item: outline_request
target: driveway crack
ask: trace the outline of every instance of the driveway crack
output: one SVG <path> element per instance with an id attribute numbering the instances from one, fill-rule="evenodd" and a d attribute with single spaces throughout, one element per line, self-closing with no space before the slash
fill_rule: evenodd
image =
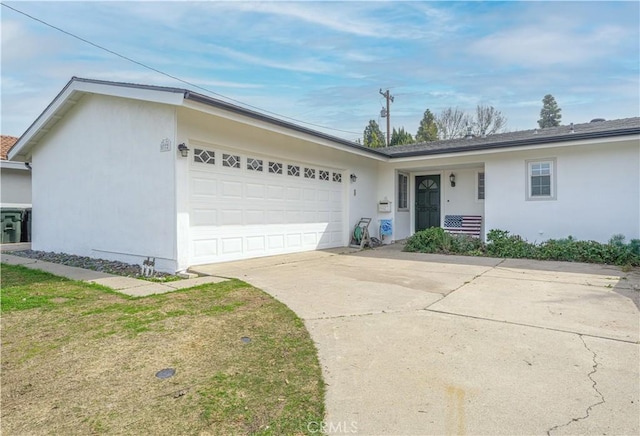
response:
<path id="1" fill-rule="evenodd" d="M 439 294 L 443 297 L 435 301 L 434 301 L 427 306 L 420 310 L 429 310 L 429 308 L 435 304 L 440 302 L 460 289 L 465 286 L 468 285 L 480 277 L 497 268 L 508 259 L 504 258 L 499 263 L 488 269 L 476 275 L 469 280 L 464 282 L 454 289 L 446 293 L 432 292 L 435 294 Z"/>
<path id="2" fill-rule="evenodd" d="M 592 359 L 593 363 L 591 372 L 586 376 L 591 380 L 592 384 L 592 388 L 600 398 L 600 400 L 588 406 L 585 412 L 584 416 L 573 418 L 564 424 L 554 426 L 547 431 L 547 435 L 550 436 L 552 431 L 568 426 L 575 422 L 587 419 L 590 417 L 591 410 L 597 406 L 606 403 L 605 399 L 602 393 L 598 389 L 596 380 L 592 377 L 597 371 L 598 365 L 596 358 L 597 357 L 596 353 L 589 348 L 584 339 L 582 335 L 578 335 L 582 341 L 584 346 L 592 355 Z"/>

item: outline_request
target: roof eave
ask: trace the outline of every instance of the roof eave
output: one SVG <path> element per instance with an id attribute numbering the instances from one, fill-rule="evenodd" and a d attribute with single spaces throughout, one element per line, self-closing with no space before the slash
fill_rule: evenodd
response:
<path id="1" fill-rule="evenodd" d="M 551 137 L 528 138 L 523 140 L 506 141 L 501 143 L 489 143 L 473 145 L 463 145 L 434 150 L 421 150 L 397 153 L 388 155 L 391 159 L 411 157 L 425 156 L 474 151 L 487 151 L 504 148 L 509 148 L 558 143 L 564 142 L 617 137 L 621 136 L 640 135 L 640 127 L 630 128 L 596 132 L 566 134 L 561 136 Z"/>
<path id="2" fill-rule="evenodd" d="M 356 151 L 378 156 L 387 159 L 389 155 L 378 150 L 369 148 L 341 138 L 304 127 L 273 117 L 216 99 L 200 94 L 186 91 L 184 96 L 185 100 L 189 100 L 237 114 L 243 116 L 269 124 L 308 135 L 343 146 L 352 151 Z"/>

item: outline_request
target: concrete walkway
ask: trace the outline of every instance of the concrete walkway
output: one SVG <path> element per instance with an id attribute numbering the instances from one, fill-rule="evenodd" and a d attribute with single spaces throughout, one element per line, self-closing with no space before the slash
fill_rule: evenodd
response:
<path id="1" fill-rule="evenodd" d="M 640 290 L 640 275 L 637 270 L 624 274 L 619 268 L 595 265 L 430 255 L 401 252 L 399 245 L 349 254 L 323 251 L 195 267 L 196 272 L 242 279 L 272 294 L 303 318 L 318 348 L 327 388 L 325 430 L 333 434 L 396 435 L 472 434 L 477 435 L 640 434 L 639 311 L 633 300 Z"/>
<path id="2" fill-rule="evenodd" d="M 55 275 L 75 280 L 102 285 L 124 294 L 135 297 L 143 297 L 155 294 L 160 294 L 188 288 L 208 283 L 215 283 L 227 280 L 226 279 L 217 277 L 200 277 L 170 282 L 161 283 L 110 274 L 33 259 L 12 255 L 6 252 L 2 252 L 1 257 L 1 262 L 5 264 L 14 265 L 21 265 L 33 269 L 45 271 Z"/>

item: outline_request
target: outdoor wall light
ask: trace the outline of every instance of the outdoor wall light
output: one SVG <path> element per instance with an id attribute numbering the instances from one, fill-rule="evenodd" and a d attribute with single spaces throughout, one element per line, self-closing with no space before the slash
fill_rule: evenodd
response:
<path id="1" fill-rule="evenodd" d="M 188 156 L 189 148 L 184 144 L 186 143 L 180 143 L 177 148 L 183 158 Z"/>
<path id="2" fill-rule="evenodd" d="M 350 177 L 351 182 L 356 182 L 357 178 L 358 177 L 354 174 L 351 174 Z"/>
<path id="3" fill-rule="evenodd" d="M 449 177 L 451 187 L 455 187 L 456 183 L 455 182 L 455 174 L 453 173 L 451 173 Z"/>

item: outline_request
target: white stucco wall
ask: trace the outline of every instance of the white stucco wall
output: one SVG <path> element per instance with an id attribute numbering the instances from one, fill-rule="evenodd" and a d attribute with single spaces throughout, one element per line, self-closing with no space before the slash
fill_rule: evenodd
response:
<path id="1" fill-rule="evenodd" d="M 30 205 L 32 201 L 31 186 L 31 172 L 20 162 L 11 162 L 3 161 L 0 165 L 0 177 L 1 175 L 0 186 L 1 190 L 0 197 L 0 203 L 3 205 Z M 11 167 L 20 167 L 14 168 Z"/>
<path id="2" fill-rule="evenodd" d="M 32 158 L 33 208 L 32 249 L 53 251 L 140 263 L 148 256 L 156 258 L 156 269 L 173 272 L 176 268 L 175 217 L 175 107 L 114 97 L 85 95 L 34 149 Z M 160 152 L 160 144 L 165 137 L 172 142 L 171 151 Z"/>
<path id="3" fill-rule="evenodd" d="M 245 153 L 255 153 L 265 156 L 271 156 L 341 170 L 343 175 L 344 233 L 344 245 L 348 244 L 353 228 L 361 217 L 376 217 L 378 199 L 375 187 L 377 183 L 377 160 L 364 156 L 359 156 L 337 149 L 318 144 L 306 139 L 301 135 L 293 136 L 263 129 L 259 126 L 250 125 L 181 107 L 178 111 L 178 129 L 177 142 L 194 142 L 238 150 Z M 177 224 L 179 267 L 184 268 L 189 265 L 188 243 L 189 239 L 189 183 L 189 159 L 177 159 L 177 199 L 178 220 Z M 372 236 L 378 233 L 378 221 L 371 223 Z M 350 182 L 350 174 L 354 174 L 358 177 L 356 183 Z"/>
<path id="4" fill-rule="evenodd" d="M 543 149 L 488 156 L 486 162 L 486 230 L 495 229 L 508 230 L 529 240 L 540 242 L 548 239 L 572 236 L 579 239 L 607 242 L 612 235 L 620 233 L 626 236 L 627 240 L 640 237 L 640 146 L 637 141 L 619 141 L 610 143 Z M 526 201 L 526 159 L 554 158 L 557 162 L 557 198 L 553 200 Z"/>

